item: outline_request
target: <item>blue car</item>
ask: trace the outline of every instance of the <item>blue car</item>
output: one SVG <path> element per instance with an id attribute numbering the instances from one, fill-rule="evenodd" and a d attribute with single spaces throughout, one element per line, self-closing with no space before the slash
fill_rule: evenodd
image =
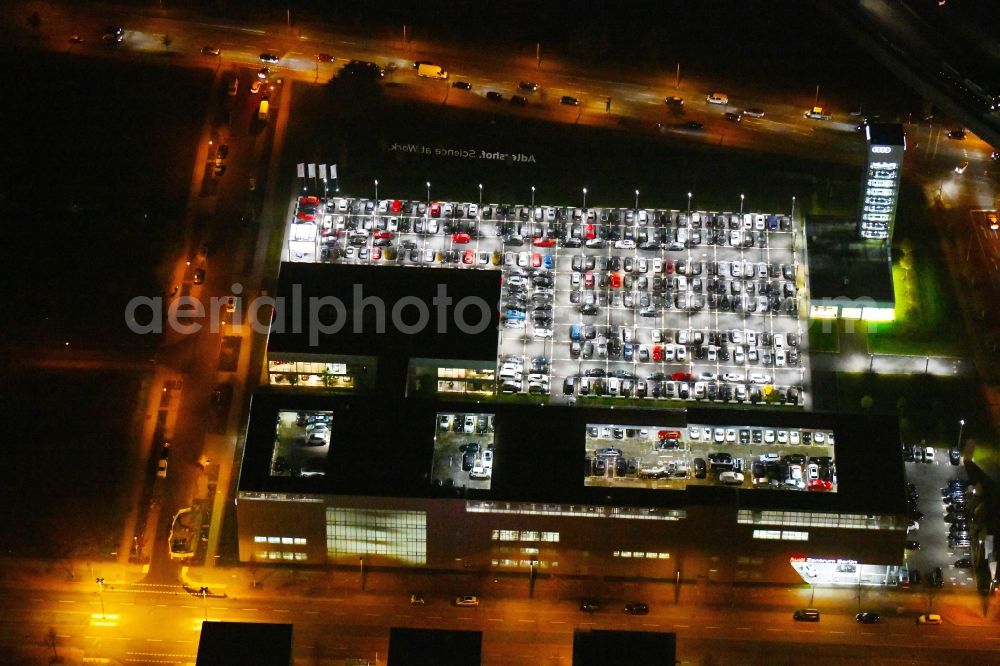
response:
<path id="1" fill-rule="evenodd" d="M 543 264 L 544 268 L 548 269 L 552 269 L 554 266 L 554 254 L 543 254 Z"/>
<path id="2" fill-rule="evenodd" d="M 505 311 L 504 315 L 506 319 L 510 319 L 523 320 L 526 318 L 526 313 L 522 310 L 509 309 Z"/>
<path id="3" fill-rule="evenodd" d="M 623 346 L 623 356 L 625 361 L 632 361 L 634 352 L 633 343 L 625 343 Z"/>
<path id="4" fill-rule="evenodd" d="M 571 340 L 576 341 L 580 340 L 582 337 L 581 325 L 572 325 L 570 333 Z"/>

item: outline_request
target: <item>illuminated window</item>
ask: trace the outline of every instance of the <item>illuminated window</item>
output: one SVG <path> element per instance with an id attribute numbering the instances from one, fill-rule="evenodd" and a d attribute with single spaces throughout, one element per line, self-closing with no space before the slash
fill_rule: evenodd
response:
<path id="1" fill-rule="evenodd" d="M 297 545 L 306 545 L 308 540 L 304 538 L 300 538 L 296 537 L 298 538 L 294 538 L 294 544 Z"/>
<path id="2" fill-rule="evenodd" d="M 515 530 L 500 530 L 500 541 L 516 541 L 520 540 L 520 532 Z"/>
<path id="3" fill-rule="evenodd" d="M 753 538 L 758 539 L 762 539 L 781 540 L 781 530 L 765 530 L 755 529 L 753 532 Z"/>
<path id="4" fill-rule="evenodd" d="M 254 539 L 255 543 L 267 543 L 268 540 L 266 536 L 255 536 Z"/>
<path id="5" fill-rule="evenodd" d="M 541 541 L 546 542 L 559 542 L 559 532 L 541 532 Z"/>
<path id="6" fill-rule="evenodd" d="M 282 537 L 280 542 L 284 545 L 292 545 L 293 543 L 293 538 L 289 537 Z"/>
<path id="7" fill-rule="evenodd" d="M 539 532 L 535 531 L 522 531 L 520 540 L 525 541 L 539 541 Z"/>
<path id="8" fill-rule="evenodd" d="M 279 544 L 282 542 L 281 541 L 280 537 L 273 536 L 269 536 L 268 538 L 267 536 L 267 542 L 271 544 Z"/>
<path id="9" fill-rule="evenodd" d="M 521 554 L 528 555 L 536 555 L 539 553 L 539 549 L 534 547 L 526 547 L 520 549 Z"/>
<path id="10" fill-rule="evenodd" d="M 808 541 L 808 532 L 798 531 L 791 531 L 783 530 L 781 534 L 782 541 L 783 540 Z"/>
<path id="11" fill-rule="evenodd" d="M 737 522 L 741 524 L 768 525 L 783 527 L 819 527 L 849 529 L 898 530 L 905 530 L 909 522 L 899 520 L 894 515 L 870 514 L 845 514 L 835 513 L 757 510 L 740 509 L 738 513 Z"/>
<path id="12" fill-rule="evenodd" d="M 296 552 L 295 554 L 294 552 L 295 560 L 303 561 L 307 559 L 307 555 L 306 553 Z"/>

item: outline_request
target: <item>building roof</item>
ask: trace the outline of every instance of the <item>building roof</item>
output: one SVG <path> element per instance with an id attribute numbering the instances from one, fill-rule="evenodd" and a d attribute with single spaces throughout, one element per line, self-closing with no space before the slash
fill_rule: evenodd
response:
<path id="1" fill-rule="evenodd" d="M 196 662 L 197 666 L 245 666 L 250 663 L 259 666 L 292 666 L 292 645 L 293 625 L 268 623 L 206 621 L 202 623 L 201 633 Z"/>
<path id="2" fill-rule="evenodd" d="M 871 145 L 905 146 L 905 137 L 903 127 L 900 123 L 869 123 L 867 127 L 867 135 Z"/>
<path id="3" fill-rule="evenodd" d="M 279 273 L 277 293 L 285 307 L 277 308 L 268 341 L 268 352 L 310 354 L 373 356 L 377 357 L 482 360 L 496 360 L 497 354 L 501 273 L 494 270 L 453 270 L 429 268 L 283 262 Z M 490 317 L 489 325 L 474 333 L 462 331 L 456 323 L 456 306 L 467 298 L 475 298 L 464 311 L 464 320 L 474 327 L 480 320 L 479 303 L 483 303 Z M 326 332 L 309 322 L 318 321 L 330 325 L 340 321 L 334 307 L 316 299 L 339 299 L 344 306 L 343 315 L 346 325 L 335 332 Z M 428 316 L 428 324 L 415 331 L 400 330 L 393 322 L 400 319 L 405 327 L 418 321 L 418 302 L 423 304 Z M 379 333 L 378 311 L 375 305 L 367 305 L 377 299 L 383 303 L 384 333 Z M 439 294 L 451 299 L 449 306 L 437 306 Z M 401 303 L 406 304 L 394 319 L 392 309 Z"/>
<path id="4" fill-rule="evenodd" d="M 388 666 L 408 666 L 418 664 L 433 664 L 437 666 L 477 666 L 481 665 L 482 632 L 476 631 L 404 628 L 392 627 L 390 633 L 387 662 Z"/>
<path id="5" fill-rule="evenodd" d="M 239 491 L 426 498 L 457 497 L 498 501 L 675 508 L 691 504 L 737 504 L 743 508 L 880 513 L 903 513 L 905 509 L 903 466 L 896 420 L 887 417 L 757 410 L 612 410 L 594 407 L 431 401 L 400 397 L 330 396 L 258 392 L 253 399 L 239 486 Z M 725 487 L 690 486 L 685 490 L 657 490 L 584 485 L 583 462 L 587 424 L 658 425 L 682 427 L 688 422 L 703 424 L 817 428 L 830 428 L 836 433 L 837 493 L 751 490 L 737 492 Z M 497 451 L 489 490 L 439 488 L 431 484 L 430 475 L 438 413 L 495 413 L 494 443 Z M 326 476 L 302 478 L 270 476 L 277 415 L 281 409 L 296 411 L 331 410 L 331 443 Z"/>
<path id="6" fill-rule="evenodd" d="M 810 295 L 814 304 L 822 304 L 823 300 L 856 301 L 859 306 L 872 305 L 893 305 L 894 299 L 891 266 L 890 243 L 886 240 L 866 240 L 858 237 L 856 220 L 823 216 L 808 216 L 806 224 Z M 872 299 L 875 303 L 866 302 L 862 299 Z"/>
<path id="7" fill-rule="evenodd" d="M 573 644 L 573 666 L 618 666 L 622 664 L 633 666 L 672 666 L 676 663 L 676 634 L 663 632 L 599 630 L 575 630 Z"/>

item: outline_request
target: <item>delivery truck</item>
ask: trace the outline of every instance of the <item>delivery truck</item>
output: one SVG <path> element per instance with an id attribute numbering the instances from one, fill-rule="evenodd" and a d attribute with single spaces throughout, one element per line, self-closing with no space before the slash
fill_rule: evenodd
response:
<path id="1" fill-rule="evenodd" d="M 438 65 L 424 63 L 419 65 L 417 75 L 422 77 L 440 79 L 448 79 L 448 72 Z"/>
<path id="2" fill-rule="evenodd" d="M 258 120 L 261 122 L 266 122 L 268 118 L 269 108 L 269 101 L 265 99 L 260 102 L 258 113 Z"/>

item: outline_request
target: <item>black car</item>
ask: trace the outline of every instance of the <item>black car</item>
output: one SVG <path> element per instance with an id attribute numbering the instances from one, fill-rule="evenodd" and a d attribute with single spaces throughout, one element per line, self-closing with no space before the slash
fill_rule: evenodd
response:
<path id="1" fill-rule="evenodd" d="M 510 100 L 511 105 L 526 106 L 527 100 L 524 96 L 520 95 L 513 95 Z"/>
<path id="2" fill-rule="evenodd" d="M 537 92 L 539 85 L 533 82 L 529 82 L 521 81 L 518 86 L 520 90 L 531 92 Z"/>
<path id="3" fill-rule="evenodd" d="M 856 621 L 861 624 L 880 624 L 880 617 L 877 613 L 869 612 L 861 612 L 856 615 Z"/>
<path id="4" fill-rule="evenodd" d="M 964 129 L 956 129 L 948 132 L 947 137 L 954 140 L 964 140 L 966 137 L 966 133 Z"/>
<path id="5" fill-rule="evenodd" d="M 960 451 L 956 448 L 951 448 L 949 451 L 949 460 L 952 465 L 959 465 L 961 460 L 961 456 Z"/>
<path id="6" fill-rule="evenodd" d="M 971 558 L 965 557 L 956 561 L 953 565 L 957 568 L 971 568 L 972 566 Z"/>
<path id="7" fill-rule="evenodd" d="M 598 611 L 601 609 L 601 605 L 599 601 L 592 599 L 585 599 L 580 602 L 579 609 L 584 612 L 593 613 Z"/>
<path id="8" fill-rule="evenodd" d="M 920 550 L 920 543 L 913 540 L 909 540 L 905 542 L 904 546 L 906 550 Z"/>
<path id="9" fill-rule="evenodd" d="M 268 53 L 262 53 L 259 57 L 260 61 L 266 63 L 274 64 L 279 62 L 280 57 L 276 55 Z"/>
<path id="10" fill-rule="evenodd" d="M 580 102 L 577 98 L 570 96 L 562 96 L 560 100 L 560 104 L 565 105 L 578 106 Z"/>
<path id="11" fill-rule="evenodd" d="M 463 454 L 462 469 L 464 471 L 468 471 L 472 470 L 475 464 L 476 456 L 476 452 L 469 451 Z"/>
<path id="12" fill-rule="evenodd" d="M 702 479 L 706 478 L 707 471 L 706 468 L 706 461 L 702 458 L 694 458 L 693 462 L 694 470 L 694 474 L 696 479 Z"/>
<path id="13" fill-rule="evenodd" d="M 494 101 L 503 101 L 503 96 L 500 92 L 494 91 L 488 91 L 485 96 L 487 100 Z"/>
<path id="14" fill-rule="evenodd" d="M 471 90 L 472 88 L 471 83 L 464 81 L 454 81 L 451 87 L 464 90 Z"/>
<path id="15" fill-rule="evenodd" d="M 193 278 L 193 283 L 196 285 L 200 285 L 204 283 L 205 277 L 205 268 L 199 268 L 194 271 Z"/>
<path id="16" fill-rule="evenodd" d="M 699 122 L 695 121 L 690 121 L 684 125 L 685 128 L 693 130 L 699 130 L 703 128 L 703 124 Z"/>
<path id="17" fill-rule="evenodd" d="M 649 612 L 648 604 L 641 602 L 634 602 L 625 605 L 625 613 L 632 615 L 647 615 Z"/>

